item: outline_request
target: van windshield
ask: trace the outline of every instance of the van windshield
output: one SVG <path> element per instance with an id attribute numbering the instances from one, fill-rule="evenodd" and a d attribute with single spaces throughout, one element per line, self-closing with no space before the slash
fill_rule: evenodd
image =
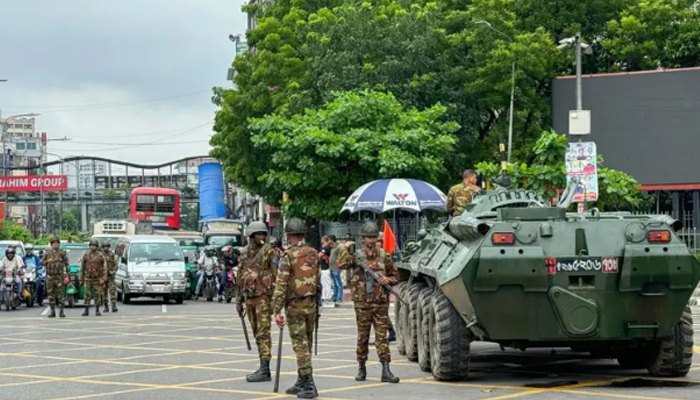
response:
<path id="1" fill-rule="evenodd" d="M 129 261 L 134 261 L 138 262 L 143 261 L 183 261 L 183 256 L 178 244 L 174 243 L 131 243 L 129 251 Z"/>

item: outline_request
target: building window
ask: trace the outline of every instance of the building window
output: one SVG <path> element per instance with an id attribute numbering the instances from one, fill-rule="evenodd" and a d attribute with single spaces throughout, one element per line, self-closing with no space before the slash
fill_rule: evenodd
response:
<path id="1" fill-rule="evenodd" d="M 21 142 L 17 143 L 16 144 L 16 148 L 18 151 L 21 150 L 25 150 L 26 144 L 27 143 Z"/>
<path id="2" fill-rule="evenodd" d="M 34 142 L 28 142 L 27 145 L 27 150 L 36 150 L 37 148 L 37 144 Z"/>

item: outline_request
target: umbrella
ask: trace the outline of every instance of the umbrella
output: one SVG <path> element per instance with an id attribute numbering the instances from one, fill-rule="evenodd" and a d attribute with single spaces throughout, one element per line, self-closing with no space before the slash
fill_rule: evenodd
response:
<path id="1" fill-rule="evenodd" d="M 360 211 L 370 211 L 380 213 L 390 210 L 403 209 L 418 212 L 429 209 L 444 211 L 446 206 L 446 195 L 434 186 L 423 181 L 412 179 L 385 179 L 370 182 L 357 189 L 346 201 L 340 212 L 348 210 L 352 213 Z"/>

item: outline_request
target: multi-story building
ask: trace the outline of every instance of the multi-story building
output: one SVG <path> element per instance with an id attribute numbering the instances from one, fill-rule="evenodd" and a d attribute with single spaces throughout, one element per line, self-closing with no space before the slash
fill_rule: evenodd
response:
<path id="1" fill-rule="evenodd" d="M 102 176 L 107 175 L 108 167 L 107 162 L 94 160 L 80 160 L 82 161 L 69 162 L 64 165 L 63 173 L 68 176 L 68 190 L 74 190 L 77 188 L 80 190 L 91 190 L 95 188 L 95 176 Z"/>

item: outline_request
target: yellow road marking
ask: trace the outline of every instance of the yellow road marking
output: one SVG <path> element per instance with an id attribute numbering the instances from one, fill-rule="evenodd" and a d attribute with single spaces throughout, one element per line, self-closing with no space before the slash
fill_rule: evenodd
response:
<path id="1" fill-rule="evenodd" d="M 683 399 L 676 398 L 660 397 L 640 395 L 624 394 L 607 392 L 603 392 L 584 390 L 553 390 L 559 392 L 573 394 L 580 394 L 601 397 L 609 397 L 629 399 L 652 400 L 681 400 Z"/>
<path id="2" fill-rule="evenodd" d="M 108 396 L 122 394 L 137 392 L 155 390 L 150 388 L 139 388 L 135 389 L 131 389 L 108 392 L 105 392 L 93 394 L 76 396 L 47 399 L 50 400 L 77 400 L 91 398 Z"/>

